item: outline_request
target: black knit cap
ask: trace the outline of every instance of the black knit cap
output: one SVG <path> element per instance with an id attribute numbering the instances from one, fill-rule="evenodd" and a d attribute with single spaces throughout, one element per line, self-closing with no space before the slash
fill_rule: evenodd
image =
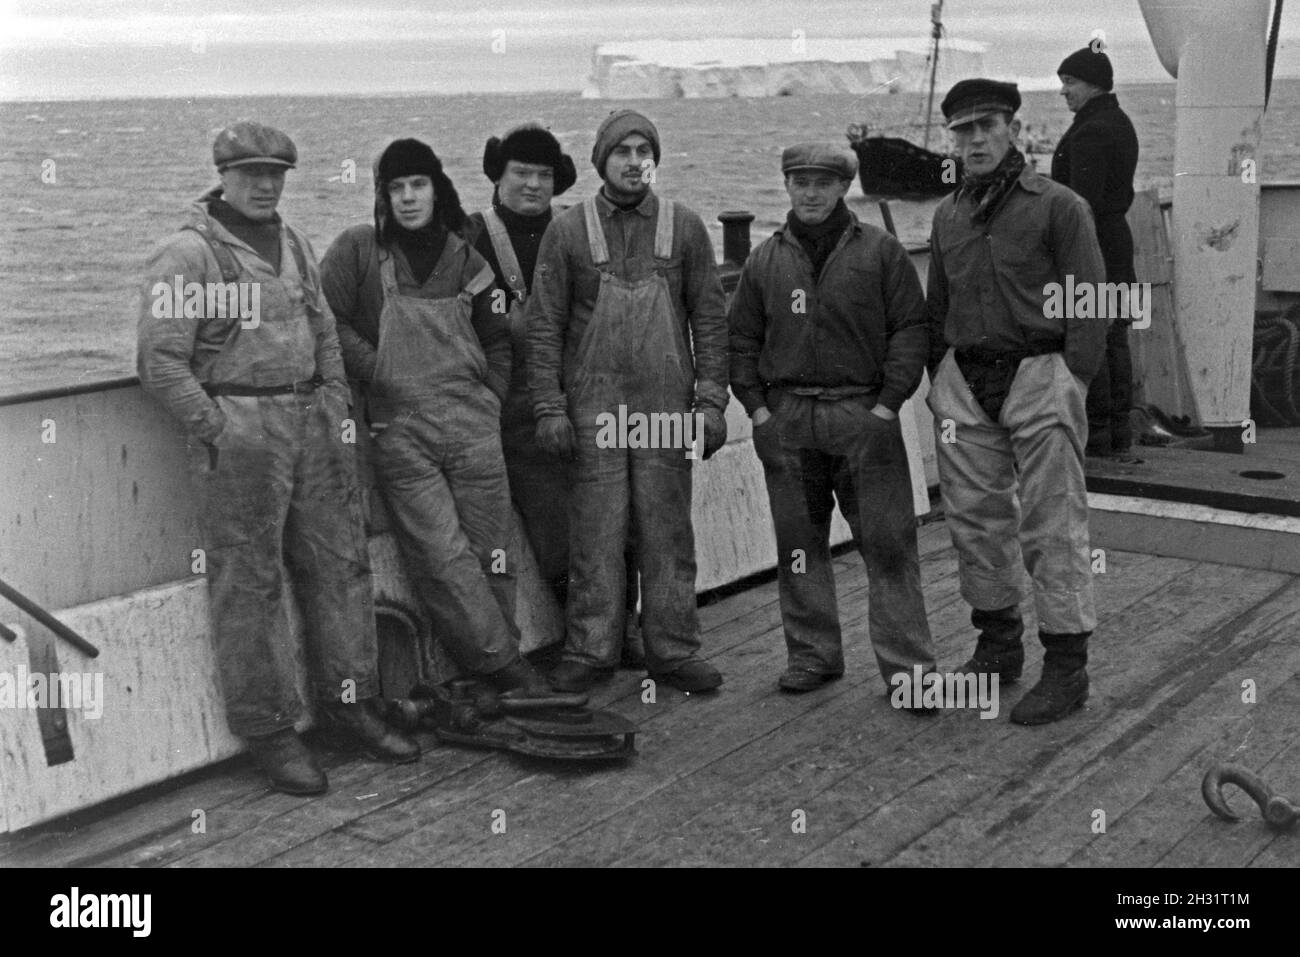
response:
<path id="1" fill-rule="evenodd" d="M 432 178 L 442 173 L 442 165 L 431 147 L 421 141 L 411 138 L 394 140 L 383 152 L 377 164 L 376 179 L 385 183 L 400 177 L 418 175 L 424 175 Z"/>
<path id="2" fill-rule="evenodd" d="M 491 137 L 486 142 L 483 157 L 483 170 L 488 179 L 495 183 L 503 177 L 508 162 L 512 160 L 523 163 L 550 166 L 554 173 L 554 196 L 561 195 L 576 182 L 577 176 L 575 166 L 571 157 L 563 152 L 560 144 L 554 135 L 536 123 L 526 123 L 509 130 L 503 138 Z"/>
<path id="3" fill-rule="evenodd" d="M 1078 78 L 1094 85 L 1109 93 L 1113 88 L 1113 69 L 1109 58 L 1105 52 L 1088 46 L 1074 52 L 1064 59 L 1058 68 L 1057 74 Z"/>
<path id="4" fill-rule="evenodd" d="M 951 89 L 941 103 L 941 109 L 947 121 L 948 129 L 997 113 L 1003 112 L 1013 114 L 1020 108 L 1021 98 L 1017 84 L 982 78 L 960 80 Z"/>

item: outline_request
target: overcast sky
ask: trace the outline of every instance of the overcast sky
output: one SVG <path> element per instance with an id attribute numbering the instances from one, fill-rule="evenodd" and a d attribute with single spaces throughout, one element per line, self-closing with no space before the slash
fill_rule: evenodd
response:
<path id="1" fill-rule="evenodd" d="M 320 93 L 431 93 L 578 90 L 584 85 L 594 44 L 623 40 L 690 39 L 731 36 L 789 37 L 798 29 L 807 37 L 926 36 L 930 0 L 649 0 L 424 0 L 39 0 L 0 0 L 0 99 Z M 1008 78 L 1050 77 L 1064 55 L 1086 44 L 1095 29 L 1104 30 L 1119 82 L 1168 79 L 1154 53 L 1136 0 L 948 0 L 944 11 L 949 37 L 987 43 L 987 73 Z M 1300 17 L 1286 15 L 1277 75 L 1300 75 Z M 1213 0 L 1229 12 L 1234 0 Z"/>

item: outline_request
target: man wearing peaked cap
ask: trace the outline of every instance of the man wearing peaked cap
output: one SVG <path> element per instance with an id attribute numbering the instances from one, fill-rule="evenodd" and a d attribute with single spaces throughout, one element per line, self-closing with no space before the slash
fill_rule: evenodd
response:
<path id="1" fill-rule="evenodd" d="M 753 419 L 753 447 L 764 469 L 779 554 L 780 604 L 789 664 L 777 685 L 787 693 L 809 692 L 843 675 L 844 658 L 829 545 L 830 510 L 834 499 L 851 528 L 868 573 L 870 614 L 868 630 L 887 692 L 895 675 L 934 670 L 935 658 L 922 595 L 910 473 L 897 413 L 919 384 L 927 351 L 926 313 L 919 279 L 902 244 L 882 230 L 857 220 L 843 199 L 858 169 L 855 154 L 832 144 L 808 143 L 786 148 L 780 161 L 791 206 L 785 225 L 755 249 L 745 265 L 729 312 L 731 389 Z M 804 563 L 791 565 L 791 555 L 805 555 Z"/>
<path id="2" fill-rule="evenodd" d="M 390 732 L 378 716 L 377 646 L 370 569 L 353 447 L 340 440 L 350 422 L 350 398 L 333 317 L 323 295 L 312 247 L 276 213 L 287 171 L 297 163 L 297 149 L 285 132 L 258 123 L 240 122 L 218 133 L 211 152 L 222 183 L 192 204 L 188 223 L 157 250 L 149 262 L 137 337 L 140 381 L 189 432 L 193 478 L 200 496 L 214 646 L 231 730 L 245 739 L 274 788 L 293 794 L 317 794 L 327 789 L 326 777 L 293 727 L 300 714 L 292 662 L 283 651 L 292 645 L 282 585 L 291 581 L 304 619 L 310 687 L 321 715 L 334 714 L 351 738 L 373 756 L 392 761 L 415 760 L 419 745 Z M 179 276 L 181 282 L 241 291 L 239 307 L 213 302 L 198 315 L 168 311 L 156 292 Z M 243 310 L 245 288 L 251 309 Z"/>
<path id="3" fill-rule="evenodd" d="M 1087 204 L 1070 190 L 1033 171 L 1017 148 L 1019 92 L 1014 84 L 974 78 L 956 83 L 941 104 L 963 166 L 961 187 L 941 202 L 934 213 L 929 277 L 931 407 L 945 513 L 958 556 L 962 595 L 973 607 L 971 622 L 979 631 L 976 650 L 959 672 L 994 676 L 1005 685 L 1019 679 L 1023 664 L 1022 576 L 1029 571 L 1045 655 L 1041 680 L 1013 708 L 1011 721 L 1029 725 L 1056 721 L 1082 705 L 1088 696 L 1087 646 L 1095 621 L 1082 453 L 1087 431 L 1083 396 L 1104 355 L 1106 321 L 1051 309 L 1047 294 L 1053 284 L 1084 286 L 1104 281 L 1104 267 Z"/>
<path id="4" fill-rule="evenodd" d="M 1108 54 L 1089 45 L 1067 56 L 1058 67 L 1062 95 L 1075 120 L 1058 143 L 1052 159 L 1051 176 L 1083 197 L 1090 206 L 1110 283 L 1136 283 L 1133 238 L 1125 216 L 1134 198 L 1133 180 L 1140 150 L 1135 129 L 1113 93 L 1113 70 Z M 1087 453 L 1133 461 L 1130 416 L 1132 400 L 1132 366 L 1128 338 L 1129 320 L 1121 317 L 1114 320 L 1108 330 L 1105 359 L 1088 390 L 1087 409 L 1089 424 Z"/>
<path id="5" fill-rule="evenodd" d="M 598 128 L 591 158 L 604 183 L 598 195 L 556 217 L 543 236 L 529 309 L 529 379 L 539 447 L 572 462 L 573 488 L 570 498 L 570 582 L 566 610 L 567 638 L 562 661 L 551 677 L 556 690 L 584 691 L 616 665 L 624 630 L 626 581 L 623 557 L 630 529 L 634 529 L 642 595 L 642 632 L 649 675 L 686 691 L 711 691 L 722 683 L 718 671 L 699 657 L 700 635 L 695 596 L 696 569 L 691 511 L 691 460 L 697 447 L 680 429 L 675 440 L 642 444 L 630 427 L 608 439 L 609 416 L 626 425 L 634 416 L 691 424 L 703 419 L 703 454 L 706 459 L 725 443 L 727 394 L 725 303 L 709 234 L 696 212 L 659 197 L 651 186 L 661 154 L 659 132 L 648 118 L 632 110 L 613 112 Z"/>

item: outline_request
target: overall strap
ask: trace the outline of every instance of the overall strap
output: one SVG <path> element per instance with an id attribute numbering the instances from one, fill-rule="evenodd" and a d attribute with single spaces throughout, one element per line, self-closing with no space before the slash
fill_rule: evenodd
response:
<path id="1" fill-rule="evenodd" d="M 311 276 L 307 264 L 305 243 L 287 223 L 283 223 L 286 242 L 289 247 L 299 274 L 299 280 L 305 290 L 310 290 L 314 294 L 305 298 L 312 299 L 316 291 L 311 281 Z"/>
<path id="2" fill-rule="evenodd" d="M 223 282 L 228 283 L 237 281 L 241 272 L 239 265 L 236 258 L 227 245 L 217 239 L 205 222 L 185 224 L 181 230 L 190 230 L 201 236 L 208 245 L 217 261 L 222 277 Z"/>
<path id="3" fill-rule="evenodd" d="M 488 289 L 495 283 L 495 277 L 490 267 L 486 263 L 477 275 L 467 284 L 461 294 L 464 298 L 471 299 Z"/>
<path id="4" fill-rule="evenodd" d="M 671 259 L 674 234 L 674 207 L 672 201 L 660 198 L 658 205 L 658 220 L 656 228 L 654 247 L 654 255 L 656 259 L 663 260 Z"/>
<path id="5" fill-rule="evenodd" d="M 376 243 L 376 248 L 380 261 L 380 270 L 381 286 L 385 301 L 399 294 L 395 274 L 395 260 L 393 252 Z"/>
<path id="6" fill-rule="evenodd" d="M 516 298 L 521 302 L 527 297 L 527 289 L 518 260 L 511 243 L 504 223 L 494 208 L 490 207 L 483 211 L 484 220 L 492 247 L 507 281 Z"/>
<path id="7" fill-rule="evenodd" d="M 597 267 L 608 264 L 610 258 L 602 224 L 601 225 L 596 197 L 591 197 L 583 203 L 584 212 L 590 248 L 593 264 Z"/>

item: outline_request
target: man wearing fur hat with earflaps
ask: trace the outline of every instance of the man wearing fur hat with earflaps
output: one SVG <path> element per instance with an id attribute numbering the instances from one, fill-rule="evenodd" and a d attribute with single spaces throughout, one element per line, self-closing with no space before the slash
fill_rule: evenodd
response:
<path id="1" fill-rule="evenodd" d="M 679 430 L 677 448 L 634 440 L 634 434 L 608 436 L 609 419 L 631 424 L 634 416 L 703 425 L 702 454 L 706 458 L 725 443 L 728 370 L 728 333 L 713 244 L 697 213 L 659 197 L 651 187 L 661 154 L 658 130 L 648 118 L 630 109 L 612 112 L 597 131 L 591 159 L 604 182 L 598 195 L 556 217 L 542 239 L 530 305 L 528 374 L 540 447 L 573 463 L 573 488 L 570 500 L 570 579 L 564 659 L 551 677 L 556 690 L 584 691 L 615 666 L 624 630 L 624 550 L 630 525 L 636 529 L 642 593 L 642 631 L 649 675 L 685 691 L 711 691 L 722 683 L 717 670 L 699 658 L 700 638 L 695 595 L 696 570 L 691 512 L 691 468 L 695 447 L 684 446 L 685 428 Z"/>
<path id="2" fill-rule="evenodd" d="M 496 282 L 494 308 L 508 313 L 512 347 L 510 386 L 502 407 L 501 433 L 512 498 L 519 511 L 542 577 L 562 595 L 568 569 L 568 524 L 564 506 L 569 490 L 562 462 L 538 448 L 526 370 L 527 331 L 525 305 L 532 287 L 540 241 L 552 219 L 551 199 L 570 189 L 577 177 L 573 162 L 550 132 L 535 123 L 525 123 L 487 141 L 483 157 L 483 172 L 495 184 L 490 208 L 470 215 L 466 237 L 492 268 Z"/>
<path id="3" fill-rule="evenodd" d="M 510 378 L 510 340 L 505 316 L 492 310 L 492 271 L 462 237 L 466 219 L 457 193 L 432 148 L 417 139 L 399 139 L 388 145 L 375 164 L 375 222 L 348 228 L 333 242 L 322 262 L 322 285 L 335 315 L 347 373 L 365 388 L 372 429 L 374 471 L 392 516 L 395 535 L 407 573 L 438 638 L 462 670 L 483 679 L 497 690 L 545 694 L 548 686 L 520 654 L 512 564 L 497 568 L 494 557 L 508 548 L 510 503 L 499 432 L 500 409 Z"/>

